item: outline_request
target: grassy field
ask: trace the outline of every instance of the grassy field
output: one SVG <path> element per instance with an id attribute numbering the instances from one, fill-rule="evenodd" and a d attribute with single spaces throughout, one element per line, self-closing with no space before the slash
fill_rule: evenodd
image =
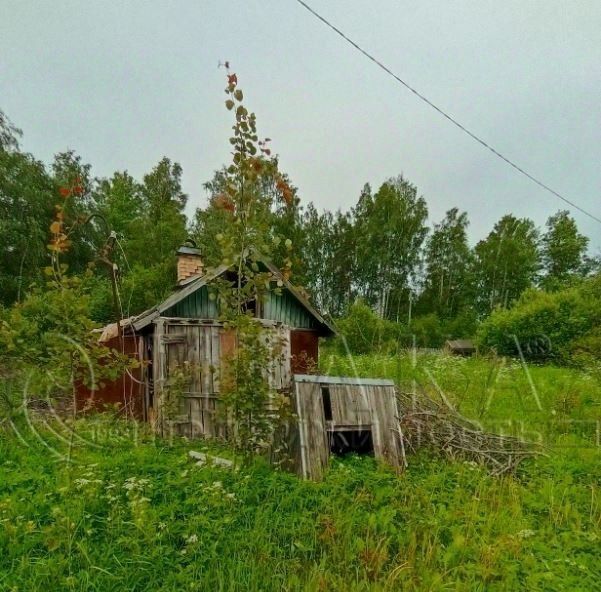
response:
<path id="1" fill-rule="evenodd" d="M 601 413 L 601 385 L 594 375 L 562 368 L 534 367 L 528 372 L 517 363 L 429 356 L 395 358 L 368 356 L 350 361 L 334 354 L 322 357 L 323 370 L 333 374 L 391 377 L 404 389 L 421 388 L 439 396 L 441 391 L 465 414 L 481 422 L 485 427 L 544 440 L 549 456 L 523 464 L 517 475 L 495 479 L 470 462 L 447 462 L 426 452 L 410 458 L 410 467 L 400 479 L 370 458 L 350 458 L 335 462 L 323 483 L 302 482 L 294 477 L 260 464 L 237 471 L 193 464 L 186 453 L 191 449 L 217 450 L 214 444 L 158 441 L 131 426 L 102 417 L 78 422 L 75 440 L 41 427 L 38 438 L 23 425 L 24 443 L 12 434 L 0 436 L 0 590 L 146 590 L 549 590 L 601 590 L 601 461 L 597 428 Z M 72 457 L 70 465 L 54 454 Z"/>

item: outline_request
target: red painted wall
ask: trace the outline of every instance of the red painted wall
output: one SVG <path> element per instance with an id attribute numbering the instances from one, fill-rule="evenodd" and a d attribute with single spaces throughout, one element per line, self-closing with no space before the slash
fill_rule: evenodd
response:
<path id="1" fill-rule="evenodd" d="M 103 384 L 93 391 L 82 384 L 77 388 L 76 403 L 77 411 L 84 411 L 92 409 L 100 411 L 105 411 L 109 409 L 116 410 L 125 415 L 139 419 L 144 419 L 144 385 L 138 383 L 142 377 L 142 368 L 136 368 L 129 371 L 131 375 L 125 374 L 113 381 L 103 381 Z M 123 342 L 124 352 L 138 359 L 137 348 L 137 338 L 133 336 L 123 336 Z M 119 339 L 115 337 L 104 344 L 109 348 L 119 349 Z"/>

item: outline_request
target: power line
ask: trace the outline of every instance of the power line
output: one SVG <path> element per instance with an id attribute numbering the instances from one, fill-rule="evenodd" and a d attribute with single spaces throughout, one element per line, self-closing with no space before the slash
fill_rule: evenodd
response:
<path id="1" fill-rule="evenodd" d="M 538 179 L 490 145 L 485 141 L 458 121 L 397 75 L 379 60 L 359 45 L 333 24 L 317 12 L 303 0 L 295 0 L 304 8 L 380 68 L 411 92 L 458 128 L 496 156 L 533 182 L 553 195 L 597 222 L 601 224 L 601 219 L 578 205 L 550 187 Z"/>

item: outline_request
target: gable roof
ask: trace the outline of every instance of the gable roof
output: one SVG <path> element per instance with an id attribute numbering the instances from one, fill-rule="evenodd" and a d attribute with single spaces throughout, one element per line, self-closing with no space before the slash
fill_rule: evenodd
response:
<path id="1" fill-rule="evenodd" d="M 163 313 L 195 292 L 224 274 L 231 266 L 222 265 L 203 275 L 192 276 L 162 302 L 137 316 L 132 318 L 129 324 L 134 330 L 139 331 L 151 323 Z M 321 334 L 325 336 L 333 335 L 337 332 L 332 326 L 312 305 L 299 289 L 289 282 L 272 262 L 263 257 L 256 257 L 272 274 L 277 280 L 281 281 L 284 287 L 315 320 L 319 327 Z"/>

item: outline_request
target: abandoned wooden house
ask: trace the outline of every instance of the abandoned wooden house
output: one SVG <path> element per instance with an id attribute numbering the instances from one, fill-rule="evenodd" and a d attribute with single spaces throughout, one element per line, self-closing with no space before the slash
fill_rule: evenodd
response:
<path id="1" fill-rule="evenodd" d="M 226 428 L 219 412 L 221 364 L 235 349 L 234 335 L 223 328 L 216 302 L 211 296 L 211 282 L 232 272 L 224 265 L 205 274 L 200 251 L 194 247 L 184 246 L 178 250 L 178 283 L 173 293 L 162 302 L 139 315 L 106 327 L 101 333 L 100 340 L 139 359 L 139 368 L 94 391 L 81 388 L 78 394 L 78 407 L 98 407 L 117 404 L 127 414 L 152 424 L 159 431 L 165 432 L 165 422 L 160 413 L 161 398 L 179 369 L 186 364 L 193 369 L 189 384 L 180 398 L 178 415 L 169 419 L 169 432 L 192 438 L 224 437 Z M 320 478 L 330 454 L 351 451 L 375 455 L 399 467 L 399 456 L 393 426 L 397 415 L 393 384 L 385 381 L 316 378 L 308 376 L 317 368 L 320 338 L 334 335 L 333 327 L 310 303 L 303 293 L 291 284 L 271 262 L 261 258 L 260 263 L 282 287 L 278 292 L 270 291 L 253 308 L 253 313 L 262 326 L 282 344 L 282 353 L 267 371 L 271 387 L 292 397 L 298 423 L 291 430 L 294 467 L 303 477 Z"/>

